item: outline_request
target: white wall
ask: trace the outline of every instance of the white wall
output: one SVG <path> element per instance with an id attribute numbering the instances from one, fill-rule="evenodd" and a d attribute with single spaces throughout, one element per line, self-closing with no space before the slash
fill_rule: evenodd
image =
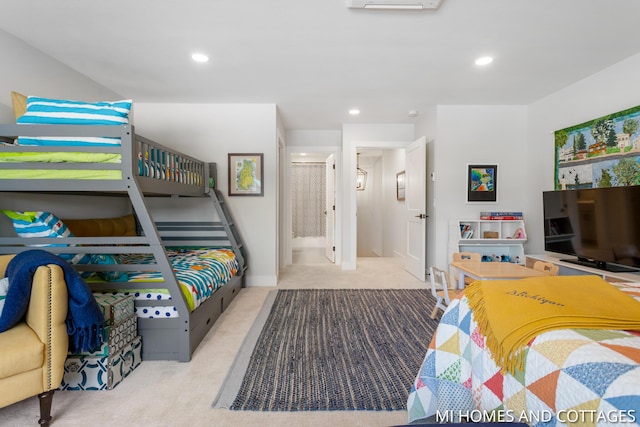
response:
<path id="1" fill-rule="evenodd" d="M 397 201 L 396 188 L 396 174 L 405 170 L 406 160 L 406 149 L 394 149 L 392 150 L 384 150 L 382 160 L 383 181 L 382 184 L 383 189 L 382 198 L 381 209 L 383 217 L 382 221 L 384 225 L 382 229 L 383 252 L 382 256 L 389 256 L 404 257 L 406 254 L 406 210 L 405 201 Z"/>
<path id="2" fill-rule="evenodd" d="M 527 253 L 540 254 L 544 252 L 542 209 L 542 191 L 554 190 L 554 131 L 578 124 L 616 112 L 640 105 L 640 87 L 637 83 L 640 72 L 640 53 L 567 87 L 530 105 L 529 114 L 526 156 L 526 192 L 534 197 L 526 198 L 524 207 L 526 214 L 525 218 L 528 234 Z"/>
<path id="3" fill-rule="evenodd" d="M 342 132 L 342 152 L 343 156 L 342 169 L 342 201 L 341 205 L 343 209 L 341 213 L 343 231 L 341 236 L 342 254 L 342 270 L 356 270 L 356 237 L 357 233 L 356 208 L 356 154 L 357 148 L 403 148 L 414 139 L 414 124 L 391 124 L 387 125 L 367 124 L 344 124 Z"/>
<path id="4" fill-rule="evenodd" d="M 217 186 L 224 194 L 228 195 L 228 153 L 264 153 L 264 197 L 225 197 L 244 241 L 248 254 L 247 286 L 274 286 L 277 282 L 277 167 L 278 154 L 276 120 L 276 106 L 272 104 L 160 104 L 142 103 L 136 105 L 136 132 L 160 143 L 177 149 L 204 161 L 217 163 L 218 179 Z"/>
<path id="5" fill-rule="evenodd" d="M 288 130 L 286 133 L 286 138 L 287 146 L 342 146 L 342 132 L 339 130 Z"/>
<path id="6" fill-rule="evenodd" d="M 45 55 L 31 46 L 0 29 L 0 52 L 2 52 L 2 66 L 0 66 L 0 123 L 10 123 L 14 121 L 10 94 L 12 90 L 25 95 L 35 95 L 56 98 L 81 100 L 90 102 L 101 101 L 112 101 L 125 98 L 70 68 L 56 60 Z"/>
<path id="7" fill-rule="evenodd" d="M 382 157 L 363 157 L 361 153 L 359 162 L 360 168 L 367 172 L 367 180 L 365 189 L 362 191 L 356 191 L 356 203 L 357 234 L 357 256 L 362 257 L 381 256 L 383 251 L 382 232 L 384 225 L 382 221 L 382 185 L 383 181 L 382 172 Z"/>
<path id="8" fill-rule="evenodd" d="M 527 108 L 523 106 L 439 106 L 437 114 L 437 133 L 434 150 L 435 154 L 434 165 L 435 180 L 434 189 L 437 214 L 434 219 L 435 227 L 435 257 L 432 264 L 445 270 L 450 262 L 447 257 L 449 221 L 455 219 L 478 218 L 481 210 L 524 210 L 526 200 L 530 196 L 526 189 L 527 181 L 532 178 L 526 175 L 525 165 L 530 160 L 525 157 L 527 150 Z M 469 163 L 498 165 L 498 175 L 497 179 L 498 201 L 492 204 L 466 202 L 466 168 Z"/>

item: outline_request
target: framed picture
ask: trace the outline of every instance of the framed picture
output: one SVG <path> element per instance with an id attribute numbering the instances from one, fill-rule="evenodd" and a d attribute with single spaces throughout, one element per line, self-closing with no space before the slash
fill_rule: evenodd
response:
<path id="1" fill-rule="evenodd" d="M 264 196 L 263 179 L 263 153 L 228 153 L 228 171 L 229 175 L 228 180 L 229 185 L 228 196 Z"/>
<path id="2" fill-rule="evenodd" d="M 404 201 L 405 199 L 405 171 L 402 171 L 396 174 L 396 186 L 397 200 L 400 201 Z"/>
<path id="3" fill-rule="evenodd" d="M 497 165 L 471 164 L 467 164 L 467 202 L 476 202 L 493 203 L 497 202 Z"/>

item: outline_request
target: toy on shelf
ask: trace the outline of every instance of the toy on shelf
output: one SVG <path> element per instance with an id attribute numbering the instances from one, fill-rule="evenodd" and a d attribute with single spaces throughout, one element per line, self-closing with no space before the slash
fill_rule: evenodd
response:
<path id="1" fill-rule="evenodd" d="M 516 230 L 511 238 L 514 239 L 524 239 L 525 237 L 524 230 L 521 228 L 516 229 Z"/>

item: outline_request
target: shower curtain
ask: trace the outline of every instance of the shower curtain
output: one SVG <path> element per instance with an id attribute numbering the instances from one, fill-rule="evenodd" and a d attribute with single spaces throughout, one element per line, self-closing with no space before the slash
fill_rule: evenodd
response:
<path id="1" fill-rule="evenodd" d="M 304 163 L 296 162 L 292 164 L 292 174 L 291 178 L 292 186 L 293 216 L 293 221 L 292 228 L 294 237 L 310 237 L 325 236 L 326 232 L 325 215 L 326 183 L 325 178 L 326 172 L 324 163 Z"/>

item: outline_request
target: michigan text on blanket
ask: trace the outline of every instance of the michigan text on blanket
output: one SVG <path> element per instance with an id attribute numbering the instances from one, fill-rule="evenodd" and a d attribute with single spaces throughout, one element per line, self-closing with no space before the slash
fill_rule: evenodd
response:
<path id="1" fill-rule="evenodd" d="M 537 300 L 542 304 L 547 304 L 556 305 L 560 307 L 564 307 L 564 304 L 557 302 L 552 301 L 547 299 L 543 296 L 535 294 L 536 295 L 531 295 L 526 291 L 513 290 L 505 293 L 509 295 Z"/>

